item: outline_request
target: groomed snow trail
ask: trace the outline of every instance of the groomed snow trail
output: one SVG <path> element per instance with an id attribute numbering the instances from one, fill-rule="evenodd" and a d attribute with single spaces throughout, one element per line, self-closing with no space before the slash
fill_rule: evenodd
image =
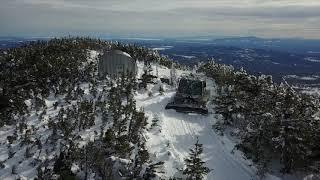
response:
<path id="1" fill-rule="evenodd" d="M 165 175 L 168 177 L 178 176 L 182 174 L 177 170 L 183 168 L 184 159 L 188 154 L 190 149 L 196 141 L 196 137 L 199 137 L 199 141 L 203 146 L 204 149 L 203 160 L 206 161 L 206 166 L 213 170 L 205 178 L 211 180 L 247 180 L 256 179 L 254 170 L 249 165 L 251 163 L 245 160 L 238 151 L 231 153 L 231 152 L 235 144 L 225 137 L 217 135 L 213 130 L 212 126 L 215 122 L 214 113 L 207 115 L 177 113 L 173 110 L 166 110 L 164 109 L 166 105 L 174 95 L 176 92 L 167 92 L 163 95 L 156 94 L 152 97 L 148 97 L 146 93 L 138 94 L 136 97 L 138 107 L 143 107 L 148 117 L 150 123 L 154 113 L 160 116 L 159 129 L 147 131 L 147 146 L 150 152 L 153 156 L 154 160 L 163 161 L 165 162 Z"/>

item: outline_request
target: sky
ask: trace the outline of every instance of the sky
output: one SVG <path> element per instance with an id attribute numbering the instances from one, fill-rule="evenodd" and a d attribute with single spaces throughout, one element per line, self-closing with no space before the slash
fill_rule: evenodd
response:
<path id="1" fill-rule="evenodd" d="M 183 37 L 206 36 L 253 36 L 271 38 L 295 38 L 320 39 L 320 0 L 0 0 L 0 36 L 46 36 L 79 35 L 100 36 L 98 35 L 129 37 Z"/>

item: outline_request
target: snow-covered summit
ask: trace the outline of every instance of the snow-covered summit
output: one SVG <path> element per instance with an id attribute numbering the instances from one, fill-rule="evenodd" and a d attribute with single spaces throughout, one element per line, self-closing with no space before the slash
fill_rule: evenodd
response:
<path id="1" fill-rule="evenodd" d="M 204 165 L 212 170 L 205 177 L 205 179 L 232 180 L 245 180 L 258 179 L 256 166 L 250 160 L 246 159 L 242 152 L 236 150 L 237 138 L 229 135 L 236 132 L 221 134 L 214 130 L 213 125 L 222 120 L 222 115 L 215 111 L 216 104 L 212 100 L 209 104 L 209 115 L 179 113 L 173 110 L 165 110 L 165 106 L 175 95 L 176 87 L 161 81 L 161 77 L 172 78 L 172 69 L 165 67 L 153 62 L 150 64 L 151 69 L 147 69 L 144 62 L 137 62 L 138 70 L 137 79 L 140 79 L 145 70 L 150 71 L 156 78 L 144 88 L 133 91 L 133 97 L 136 102 L 130 101 L 147 116 L 148 125 L 138 131 L 138 139 L 143 136 L 143 142 L 131 143 L 121 146 L 120 150 L 127 147 L 131 147 L 133 153 L 129 156 L 118 157 L 113 154 L 102 161 L 115 164 L 120 168 L 113 167 L 114 171 L 118 173 L 109 176 L 120 179 L 133 174 L 132 170 L 126 167 L 137 167 L 138 160 L 143 158 L 139 156 L 147 151 L 149 158 L 140 168 L 141 172 L 134 172 L 142 176 L 153 162 L 164 162 L 163 166 L 157 171 L 155 179 L 186 178 L 181 172 L 185 167 L 185 159 L 188 155 L 189 151 L 198 138 L 203 147 L 204 151 L 201 158 L 205 161 Z M 45 172 L 49 163 L 51 170 L 66 157 L 62 150 L 68 141 L 72 140 L 80 150 L 73 151 L 77 153 L 88 153 L 86 148 L 92 148 L 90 153 L 101 150 L 101 146 L 106 149 L 113 145 L 112 139 L 115 132 L 111 132 L 115 122 L 110 122 L 110 114 L 105 113 L 106 106 L 102 100 L 110 101 L 112 97 L 116 100 L 121 100 L 120 96 L 107 96 L 115 89 L 110 88 L 114 82 L 109 82 L 92 78 L 92 81 L 77 84 L 71 93 L 59 94 L 50 93 L 47 97 L 43 97 L 46 109 L 39 112 L 33 105 L 38 103 L 33 98 L 23 101 L 30 111 L 25 117 L 24 122 L 18 125 L 6 125 L 0 128 L 0 179 L 32 179 L 39 176 L 39 172 Z M 69 170 L 80 178 L 94 179 L 102 177 L 94 173 L 95 169 L 87 170 L 87 159 L 82 157 L 79 161 L 68 164 Z M 210 101 L 218 96 L 217 84 L 213 80 L 201 74 L 201 78 L 206 80 L 207 88 L 211 93 Z M 87 61 L 82 62 L 83 70 L 88 66 L 97 64 L 98 52 L 93 50 L 89 52 Z M 195 73 L 194 71 L 176 69 L 175 74 L 177 80 L 186 74 Z M 121 105 L 131 103 L 127 100 L 116 102 Z M 74 94 L 81 94 L 80 99 L 72 99 Z M 266 179 L 276 179 L 278 178 L 267 174 Z M 122 126 L 117 131 L 117 135 L 121 134 Z M 80 122 L 74 120 L 78 113 Z M 89 71 L 93 77 L 98 73 Z M 135 115 L 141 115 L 140 111 L 135 111 Z M 73 127 L 78 127 L 74 130 L 67 131 Z M 130 110 L 130 106 L 122 106 Z M 59 128 L 57 133 L 53 127 Z M 83 120 L 82 116 L 90 118 Z M 122 136 L 128 138 L 133 137 Z"/>

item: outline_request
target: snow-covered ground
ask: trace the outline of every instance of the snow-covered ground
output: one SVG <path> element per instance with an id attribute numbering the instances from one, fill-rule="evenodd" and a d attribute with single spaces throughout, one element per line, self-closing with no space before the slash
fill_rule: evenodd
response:
<path id="1" fill-rule="evenodd" d="M 220 116 L 213 111 L 214 108 L 210 108 L 210 113 L 206 115 L 177 113 L 173 110 L 165 110 L 166 104 L 172 99 L 175 94 L 175 88 L 165 84 L 160 84 L 159 78 L 156 84 L 150 84 L 147 90 L 139 91 L 135 93 L 135 97 L 138 107 L 143 108 L 148 118 L 150 125 L 154 114 L 159 117 L 158 127 L 150 128 L 143 134 L 147 140 L 146 144 L 149 151 L 154 162 L 161 161 L 165 161 L 162 177 L 167 180 L 170 177 L 181 177 L 181 171 L 184 167 L 184 158 L 189 154 L 189 148 L 192 148 L 198 137 L 204 149 L 203 160 L 207 162 L 205 165 L 213 170 L 207 175 L 206 179 L 223 180 L 253 180 L 257 179 L 255 169 L 251 162 L 245 159 L 242 153 L 234 149 L 235 142 L 226 136 L 219 136 L 212 128 Z M 27 179 L 31 179 L 36 176 L 36 167 L 30 166 L 30 160 L 24 158 L 25 148 L 20 148 L 18 142 L 12 145 L 16 152 L 13 158 L 8 160 L 8 147 L 6 146 L 7 136 L 12 135 L 14 131 L 14 126 L 5 126 L 0 128 L 0 161 L 5 161 L 5 167 L 0 170 L 0 179 L 15 179 L 19 177 Z M 50 96 L 45 100 L 48 107 L 47 114 L 41 122 L 38 118 L 34 111 L 27 121 L 28 126 L 34 125 L 36 129 L 36 133 L 33 138 L 37 137 L 44 142 L 48 135 L 47 120 L 50 115 L 56 115 L 59 109 L 53 110 L 53 103 L 58 100 Z M 101 124 L 101 119 L 97 118 L 95 126 L 78 133 L 84 141 L 79 144 L 84 144 L 94 137 L 94 131 L 98 130 Z M 153 73 L 161 77 L 170 77 L 170 69 L 153 65 Z M 44 151 L 35 151 L 34 156 L 38 156 L 49 159 L 55 155 L 55 150 L 48 154 Z M 207 84 L 213 99 L 215 94 L 215 85 L 211 80 L 207 79 Z M 17 164 L 17 171 L 18 175 L 12 175 L 11 172 L 13 164 Z M 96 60 L 97 52 L 92 51 L 89 60 L 90 61 Z M 142 73 L 143 67 L 143 63 L 138 63 L 139 71 L 137 76 L 140 77 Z M 88 85 L 83 84 L 82 87 L 87 95 L 90 96 Z M 191 72 L 177 70 L 177 76 Z M 165 91 L 163 95 L 160 95 L 159 90 L 160 85 L 162 85 Z M 268 174 L 267 179 L 279 179 Z M 208 105 L 214 107 L 214 104 Z M 99 92 L 102 89 L 98 88 Z"/>
<path id="2" fill-rule="evenodd" d="M 146 100 L 146 97 L 142 95 L 136 96 L 138 106 L 144 107 L 146 114 L 151 117 L 155 113 L 159 115 L 160 119 L 159 125 L 161 126 L 158 131 L 152 131 L 147 134 L 148 140 L 147 145 L 154 158 L 165 162 L 165 171 L 167 176 L 174 176 L 179 174 L 178 168 L 179 169 L 183 168 L 184 159 L 188 154 L 190 149 L 193 145 L 198 137 L 204 148 L 204 155 L 203 159 L 206 161 L 206 166 L 214 170 L 208 175 L 208 179 L 229 179 L 248 180 L 253 178 L 255 173 L 253 169 L 248 166 L 248 162 L 244 160 L 236 154 L 232 154 L 233 144 L 228 139 L 218 136 L 211 128 L 215 121 L 213 113 L 207 116 L 194 114 L 186 114 L 178 113 L 173 110 L 166 111 L 164 108 L 165 106 L 174 94 L 174 92 L 164 93 L 164 96 L 159 95 Z"/>
<path id="3" fill-rule="evenodd" d="M 149 85 L 148 90 L 152 92 L 153 96 L 149 97 L 148 92 L 141 92 L 136 95 L 137 106 L 144 108 L 146 114 L 149 118 L 150 123 L 155 113 L 160 119 L 158 123 L 159 127 L 152 129 L 146 132 L 147 146 L 151 154 L 152 160 L 165 161 L 164 175 L 166 178 L 171 177 L 181 177 L 181 170 L 184 166 L 184 158 L 189 154 L 189 148 L 192 148 L 195 142 L 197 137 L 199 137 L 199 142 L 203 145 L 204 151 L 203 160 L 206 161 L 206 166 L 213 170 L 208 174 L 207 179 L 230 180 L 244 180 L 257 179 L 255 169 L 251 165 L 252 163 L 244 158 L 239 151 L 233 150 L 235 143 L 230 140 L 225 136 L 220 136 L 212 129 L 212 125 L 216 123 L 218 115 L 211 111 L 208 115 L 178 113 L 173 110 L 165 110 L 166 104 L 172 99 L 175 94 L 175 89 L 165 85 L 165 92 L 162 96 L 158 92 L 159 85 Z M 169 70 L 165 68 L 158 68 L 159 76 L 169 76 Z M 213 81 L 207 80 L 208 87 L 210 87 L 213 95 L 215 88 Z M 189 72 L 178 71 L 178 75 Z"/>
<path id="4" fill-rule="evenodd" d="M 48 138 L 52 132 L 48 127 L 49 118 L 57 116 L 61 106 L 54 110 L 53 104 L 56 102 L 61 102 L 62 107 L 66 108 L 71 106 L 72 104 L 76 104 L 76 101 L 71 101 L 71 104 L 64 102 L 64 96 L 59 95 L 58 97 L 54 97 L 53 92 L 50 96 L 44 99 L 47 107 L 46 113 L 43 118 L 39 118 L 39 112 L 37 112 L 32 108 L 30 112 L 30 116 L 26 117 L 26 122 L 27 128 L 31 133 L 30 137 L 32 140 L 39 139 L 42 143 L 44 147 L 40 150 L 34 145 L 28 145 L 20 146 L 22 138 L 18 138 L 11 146 L 11 148 L 8 147 L 7 137 L 13 135 L 15 131 L 15 125 L 6 125 L 0 128 L 0 164 L 4 164 L 4 168 L 0 166 L 0 180 L 30 179 L 34 179 L 36 177 L 37 173 L 38 160 L 42 161 L 46 159 L 50 161 L 55 155 L 59 154 L 59 147 L 60 139 L 56 141 L 56 145 L 47 145 Z M 82 139 L 79 143 L 80 145 L 84 145 L 91 140 L 92 141 L 95 135 L 95 131 L 99 131 L 102 123 L 101 121 L 101 117 L 96 117 L 95 121 L 95 125 L 90 128 L 80 132 L 78 132 Z M 93 98 L 89 91 L 89 83 L 84 83 L 80 87 L 84 90 L 85 98 L 88 99 Z M 96 61 L 99 53 L 96 51 L 89 51 L 88 63 L 94 61 Z M 27 147 L 31 148 L 32 157 L 28 158 L 25 157 Z M 12 149 L 14 153 L 13 157 L 9 158 L 9 150 Z M 12 167 L 16 166 L 16 173 L 12 175 Z M 99 84 L 98 91 L 102 91 L 103 84 Z M 25 102 L 29 107 L 31 104 L 31 100 L 26 100 Z M 82 65 L 85 66 L 86 62 Z M 16 133 L 20 136 L 19 132 Z"/>

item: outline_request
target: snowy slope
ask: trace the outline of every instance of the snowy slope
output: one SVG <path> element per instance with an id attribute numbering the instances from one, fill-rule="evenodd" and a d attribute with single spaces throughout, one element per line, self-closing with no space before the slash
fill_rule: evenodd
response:
<path id="1" fill-rule="evenodd" d="M 165 91 L 161 96 L 158 91 L 161 83 L 159 81 L 155 84 L 150 84 L 147 91 L 141 90 L 136 93 L 135 98 L 137 102 L 137 106 L 144 109 L 150 125 L 152 118 L 156 113 L 159 117 L 158 127 L 145 131 L 145 137 L 147 141 L 147 147 L 150 153 L 151 158 L 154 162 L 161 161 L 165 161 L 162 177 L 167 180 L 170 177 L 183 177 L 180 170 L 184 168 L 184 159 L 195 142 L 197 137 L 199 137 L 199 142 L 203 144 L 204 152 L 203 160 L 206 160 L 206 166 L 213 170 L 208 175 L 205 179 L 226 180 L 244 180 L 257 179 L 255 175 L 255 168 L 250 166 L 251 162 L 245 159 L 239 150 L 232 153 L 235 143 L 225 136 L 220 136 L 213 131 L 212 127 L 220 116 L 212 112 L 207 116 L 195 114 L 188 114 L 178 113 L 173 110 L 164 110 L 165 106 L 175 94 L 175 89 L 162 83 Z M 51 159 L 58 153 L 59 147 L 46 146 L 43 151 L 35 150 L 33 158 L 25 158 L 25 147 L 21 148 L 19 144 L 21 138 L 15 143 L 12 146 L 16 153 L 13 158 L 8 158 L 7 136 L 14 134 L 14 126 L 5 126 L 0 128 L 0 161 L 4 162 L 5 167 L 0 170 L 0 179 L 14 179 L 19 178 L 32 179 L 37 175 L 36 166 L 31 165 L 35 158 L 42 160 L 45 159 Z M 34 124 L 36 131 L 31 138 L 38 138 L 44 143 L 50 134 L 47 123 L 50 116 L 56 116 L 60 108 L 54 111 L 53 103 L 63 99 L 63 97 L 54 98 L 53 96 L 49 96 L 46 100 L 46 104 L 48 108 L 47 113 L 41 121 L 35 111 L 31 111 L 31 116 L 26 119 L 29 128 Z M 94 126 L 78 133 L 81 137 L 80 145 L 84 145 L 89 141 L 93 139 L 101 124 L 101 118 L 97 117 Z M 170 69 L 163 67 L 153 65 L 153 73 L 161 77 L 170 77 Z M 90 51 L 90 56 L 88 61 L 96 61 L 98 53 L 95 51 Z M 215 87 L 213 81 L 207 80 L 208 87 L 214 95 Z M 89 90 L 88 84 L 81 84 L 87 97 L 91 96 Z M 143 68 L 143 64 L 138 62 L 139 71 L 137 77 L 141 76 Z M 11 173 L 13 165 L 17 165 L 17 176 Z M 191 73 L 187 71 L 176 70 L 179 77 L 184 73 Z M 103 84 L 99 84 L 98 91 L 102 91 Z M 152 97 L 148 96 L 152 91 Z M 277 179 L 272 177 L 270 175 L 270 179 Z M 214 107 L 214 104 L 209 105 Z"/>
<path id="2" fill-rule="evenodd" d="M 178 113 L 173 110 L 166 110 L 164 109 L 166 105 L 175 94 L 174 89 L 167 88 L 163 96 L 156 92 L 157 88 L 150 84 L 149 90 L 154 92 L 152 97 L 148 97 L 147 93 L 138 93 L 136 96 L 137 106 L 143 107 L 150 120 L 155 113 L 160 117 L 159 129 L 151 130 L 145 134 L 148 138 L 147 143 L 149 150 L 155 160 L 160 160 L 165 162 L 165 177 L 181 177 L 181 172 L 177 169 L 183 169 L 184 159 L 188 154 L 190 149 L 193 145 L 198 137 L 204 148 L 204 154 L 203 158 L 206 162 L 206 166 L 213 170 L 208 174 L 207 179 L 230 180 L 245 180 L 256 179 L 255 174 L 255 170 L 249 166 L 250 162 L 244 159 L 239 152 L 231 153 L 232 150 L 235 144 L 225 137 L 217 135 L 212 129 L 212 125 L 216 123 L 216 114 L 212 111 L 208 116 L 203 115 Z M 167 69 L 159 68 L 159 75 L 169 76 Z M 214 92 L 213 83 L 207 80 Z M 184 73 L 180 71 L 178 74 Z"/>
<path id="3" fill-rule="evenodd" d="M 39 111 L 38 114 L 35 110 L 31 110 L 30 116 L 26 117 L 26 122 L 28 130 L 35 129 L 32 130 L 31 139 L 37 138 L 41 141 L 43 146 L 41 150 L 38 149 L 34 146 L 32 146 L 32 157 L 28 158 L 25 157 L 25 154 L 27 146 L 20 146 L 21 140 L 23 139 L 19 138 L 11 145 L 14 152 L 13 158 L 8 158 L 9 150 L 10 152 L 7 142 L 7 137 L 13 135 L 16 127 L 13 125 L 10 126 L 6 125 L 0 128 L 0 162 L 5 166 L 2 168 L 0 168 L 0 180 L 30 179 L 34 179 L 37 174 L 37 167 L 39 163 L 45 160 L 49 161 L 53 159 L 55 155 L 59 154 L 59 150 L 61 139 L 57 140 L 58 141 L 54 144 L 47 145 L 48 138 L 52 132 L 48 127 L 49 118 L 57 116 L 59 111 L 61 107 L 60 106 L 56 109 L 54 109 L 53 104 L 56 102 L 61 102 L 62 107 L 66 108 L 77 102 L 75 101 L 71 101 L 71 104 L 64 102 L 64 96 L 59 95 L 58 97 L 54 97 L 52 93 L 49 97 L 45 98 L 45 102 L 47 107 L 46 113 L 43 118 L 39 118 Z M 88 129 L 82 131 L 78 133 L 81 138 L 80 145 L 83 145 L 94 138 L 95 134 L 95 131 L 99 131 L 102 123 L 100 117 L 95 118 L 95 125 Z M 84 90 L 85 98 L 90 99 L 92 95 L 90 94 L 89 89 L 89 83 L 83 83 L 80 87 Z M 98 55 L 98 51 L 89 51 L 88 63 L 97 60 Z M 16 168 L 16 173 L 12 175 L 12 168 L 14 165 Z M 99 84 L 98 91 L 102 91 L 103 84 Z M 30 100 L 25 100 L 26 105 L 30 106 L 31 103 Z M 84 67 L 87 64 L 83 64 Z M 17 135 L 20 135 L 19 131 Z"/>

